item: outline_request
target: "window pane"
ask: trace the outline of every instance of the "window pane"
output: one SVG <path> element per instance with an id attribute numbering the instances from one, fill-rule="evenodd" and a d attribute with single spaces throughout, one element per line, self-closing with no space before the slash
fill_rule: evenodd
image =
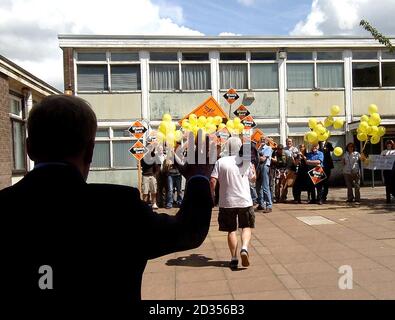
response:
<path id="1" fill-rule="evenodd" d="M 382 59 L 395 59 L 395 52 L 391 52 L 393 53 L 386 51 L 388 52 L 382 52 Z"/>
<path id="2" fill-rule="evenodd" d="M 175 52 L 151 52 L 150 55 L 150 60 L 155 61 L 177 61 L 177 53 Z"/>
<path id="3" fill-rule="evenodd" d="M 251 89 L 269 89 L 278 88 L 278 64 L 251 64 Z"/>
<path id="4" fill-rule="evenodd" d="M 109 130 L 107 129 L 97 129 L 96 133 L 96 137 L 109 137 Z"/>
<path id="5" fill-rule="evenodd" d="M 121 91 L 130 90 L 141 90 L 140 73 L 140 65 L 116 65 L 118 66 L 113 65 L 111 68 L 111 89 L 116 91 L 117 90 Z"/>
<path id="6" fill-rule="evenodd" d="M 312 52 L 288 52 L 287 55 L 287 60 L 312 60 Z"/>
<path id="7" fill-rule="evenodd" d="M 150 86 L 151 90 L 179 90 L 179 75 L 178 64 L 173 65 L 164 65 L 150 64 Z"/>
<path id="8" fill-rule="evenodd" d="M 207 53 L 182 53 L 182 59 L 186 61 L 208 61 L 209 59 L 209 54 Z"/>
<path id="9" fill-rule="evenodd" d="M 287 64 L 287 76 L 288 88 L 292 89 L 299 88 L 313 88 L 314 84 L 314 68 L 313 64 Z"/>
<path id="10" fill-rule="evenodd" d="M 229 52 L 222 52 L 224 53 L 220 53 L 220 60 L 246 60 L 246 54 L 245 52 L 241 53 Z"/>
<path id="11" fill-rule="evenodd" d="M 251 60 L 276 60 L 276 52 L 251 52 Z"/>
<path id="12" fill-rule="evenodd" d="M 137 167 L 137 163 L 136 160 L 129 151 L 129 150 L 133 145 L 136 142 L 131 140 L 129 141 L 114 141 L 113 144 L 113 163 L 114 167 Z"/>
<path id="13" fill-rule="evenodd" d="M 186 65 L 182 65 L 182 83 L 183 89 L 188 90 L 203 90 L 210 89 L 211 87 L 210 65 L 206 64 L 200 65 L 195 65 L 190 64 Z"/>
<path id="14" fill-rule="evenodd" d="M 95 144 L 92 163 L 91 164 L 92 167 L 99 168 L 109 168 L 110 166 L 110 142 L 108 142 L 96 141 Z"/>
<path id="15" fill-rule="evenodd" d="M 354 51 L 353 54 L 353 58 L 354 60 L 361 59 L 377 59 L 377 51 Z"/>
<path id="16" fill-rule="evenodd" d="M 343 64 L 328 63 L 326 64 L 317 64 L 317 68 L 318 88 L 344 88 L 344 77 Z"/>
<path id="17" fill-rule="evenodd" d="M 227 89 L 231 88 L 238 89 L 247 89 L 247 64 L 220 64 L 219 68 L 220 70 L 220 89 Z"/>
<path id="18" fill-rule="evenodd" d="M 111 60 L 114 61 L 138 61 L 139 59 L 139 54 L 136 52 L 132 53 L 128 52 L 124 52 L 120 53 L 111 53 Z"/>
<path id="19" fill-rule="evenodd" d="M 395 62 L 389 62 L 385 63 L 382 63 L 382 85 L 385 86 L 395 86 Z"/>
<path id="20" fill-rule="evenodd" d="M 16 170 L 25 170 L 25 140 L 24 123 L 16 121 L 12 121 L 13 139 L 13 169 Z"/>
<path id="21" fill-rule="evenodd" d="M 101 91 L 108 90 L 108 82 L 107 65 L 100 66 L 102 65 L 79 65 L 77 68 L 77 73 L 78 91 Z"/>
<path id="22" fill-rule="evenodd" d="M 80 61 L 106 61 L 106 54 L 105 52 L 95 53 L 85 53 L 80 52 L 79 54 L 78 52 L 77 59 Z"/>
<path id="23" fill-rule="evenodd" d="M 113 132 L 113 136 L 116 137 L 131 137 L 131 133 L 129 132 L 127 128 L 123 129 L 114 129 Z"/>
<path id="24" fill-rule="evenodd" d="M 343 60 L 342 53 L 343 52 L 317 52 L 317 59 L 320 60 Z"/>
<path id="25" fill-rule="evenodd" d="M 379 63 L 353 63 L 353 68 L 352 72 L 353 80 L 353 87 L 379 87 Z"/>
<path id="26" fill-rule="evenodd" d="M 11 113 L 16 115 L 18 116 L 22 116 L 21 112 L 22 110 L 21 106 L 21 102 L 20 100 L 12 99 L 11 97 L 10 102 L 10 109 Z"/>

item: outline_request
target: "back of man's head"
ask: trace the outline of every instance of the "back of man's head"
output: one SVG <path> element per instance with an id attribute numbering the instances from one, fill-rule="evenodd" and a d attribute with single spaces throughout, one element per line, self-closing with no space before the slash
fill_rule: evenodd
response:
<path id="1" fill-rule="evenodd" d="M 59 95 L 53 95 L 45 98 L 39 103 L 33 107 L 29 114 L 27 126 L 28 132 L 28 149 L 30 157 L 35 161 L 41 162 L 48 161 L 61 161 L 80 156 L 88 146 L 93 144 L 97 127 L 97 120 L 95 115 L 89 104 L 84 100 L 75 96 Z"/>
<path id="2" fill-rule="evenodd" d="M 225 144 L 225 148 L 224 153 L 229 156 L 231 156 L 238 155 L 241 147 L 242 145 L 241 139 L 237 137 L 230 137 Z"/>

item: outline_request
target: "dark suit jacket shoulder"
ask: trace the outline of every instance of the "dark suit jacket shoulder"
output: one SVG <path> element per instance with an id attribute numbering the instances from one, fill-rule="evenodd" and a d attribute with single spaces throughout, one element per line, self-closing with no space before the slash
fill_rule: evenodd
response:
<path id="1" fill-rule="evenodd" d="M 182 206 L 177 214 L 173 216 L 154 212 L 142 201 L 138 190 L 131 187 L 107 184 L 87 184 L 72 166 L 48 166 L 31 171 L 16 185 L 0 191 L 0 201 L 3 209 L 1 215 L 2 241 L 7 244 L 4 258 L 10 262 L 4 272 L 17 281 L 2 286 L 0 290 L 8 292 L 8 298 L 20 301 L 35 301 L 41 303 L 68 301 L 72 303 L 90 300 L 96 303 L 100 301 L 121 303 L 140 299 L 141 283 L 142 276 L 147 260 L 174 252 L 198 247 L 204 240 L 208 232 L 211 216 L 212 202 L 207 179 L 199 177 L 192 178 L 188 183 Z M 48 265 L 53 268 L 54 280 L 54 289 L 43 291 L 37 285 L 39 277 L 38 270 L 41 265 Z M 26 300 L 22 299 L 21 292 L 25 293 Z"/>

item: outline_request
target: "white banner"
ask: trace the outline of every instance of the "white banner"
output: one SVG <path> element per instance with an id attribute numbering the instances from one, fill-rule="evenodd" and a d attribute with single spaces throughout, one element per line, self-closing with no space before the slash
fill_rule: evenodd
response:
<path id="1" fill-rule="evenodd" d="M 374 155 L 369 155 L 369 157 L 365 163 L 364 161 L 364 167 L 365 169 L 376 170 L 392 170 L 394 164 L 395 158 L 395 156 L 391 155 L 390 156 Z"/>

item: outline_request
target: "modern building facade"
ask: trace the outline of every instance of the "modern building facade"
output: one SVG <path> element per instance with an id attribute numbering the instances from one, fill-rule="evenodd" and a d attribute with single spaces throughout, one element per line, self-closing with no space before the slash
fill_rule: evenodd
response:
<path id="1" fill-rule="evenodd" d="M 25 70 L 6 58 L 0 55 L 0 189 L 4 188 L 13 184 L 23 177 L 26 172 L 32 169 L 34 164 L 27 156 L 25 143 L 26 135 L 26 128 L 25 124 L 28 113 L 34 104 L 39 102 L 46 96 L 53 94 L 60 94 L 61 92 Z"/>
<path id="2" fill-rule="evenodd" d="M 354 135 L 360 116 L 366 113 L 369 104 L 374 103 L 378 106 L 387 130 L 384 140 L 395 136 L 395 53 L 391 53 L 373 39 L 360 37 L 270 37 L 248 36 L 222 37 L 190 36 L 105 36 L 59 35 L 59 42 L 64 55 L 65 89 L 88 100 L 92 105 L 99 120 L 99 128 L 90 181 L 110 182 L 137 185 L 136 163 L 130 156 L 128 150 L 134 141 L 126 131 L 134 119 L 146 119 L 152 127 L 157 126 L 163 113 L 170 113 L 175 119 L 179 119 L 212 95 L 226 111 L 230 108 L 222 95 L 230 88 L 236 89 L 240 97 L 232 106 L 232 111 L 242 104 L 249 109 L 259 128 L 279 142 L 284 143 L 287 137 L 293 137 L 296 145 L 303 142 L 303 136 L 307 129 L 308 118 L 313 117 L 324 119 L 329 113 L 330 107 L 335 104 L 341 107 L 340 117 L 346 121 L 343 130 L 332 131 L 331 141 L 336 145 L 344 147 L 346 142 L 355 140 Z M 377 153 L 383 148 L 382 144 L 368 147 L 368 152 Z M 336 165 L 339 174 L 340 165 Z"/>

